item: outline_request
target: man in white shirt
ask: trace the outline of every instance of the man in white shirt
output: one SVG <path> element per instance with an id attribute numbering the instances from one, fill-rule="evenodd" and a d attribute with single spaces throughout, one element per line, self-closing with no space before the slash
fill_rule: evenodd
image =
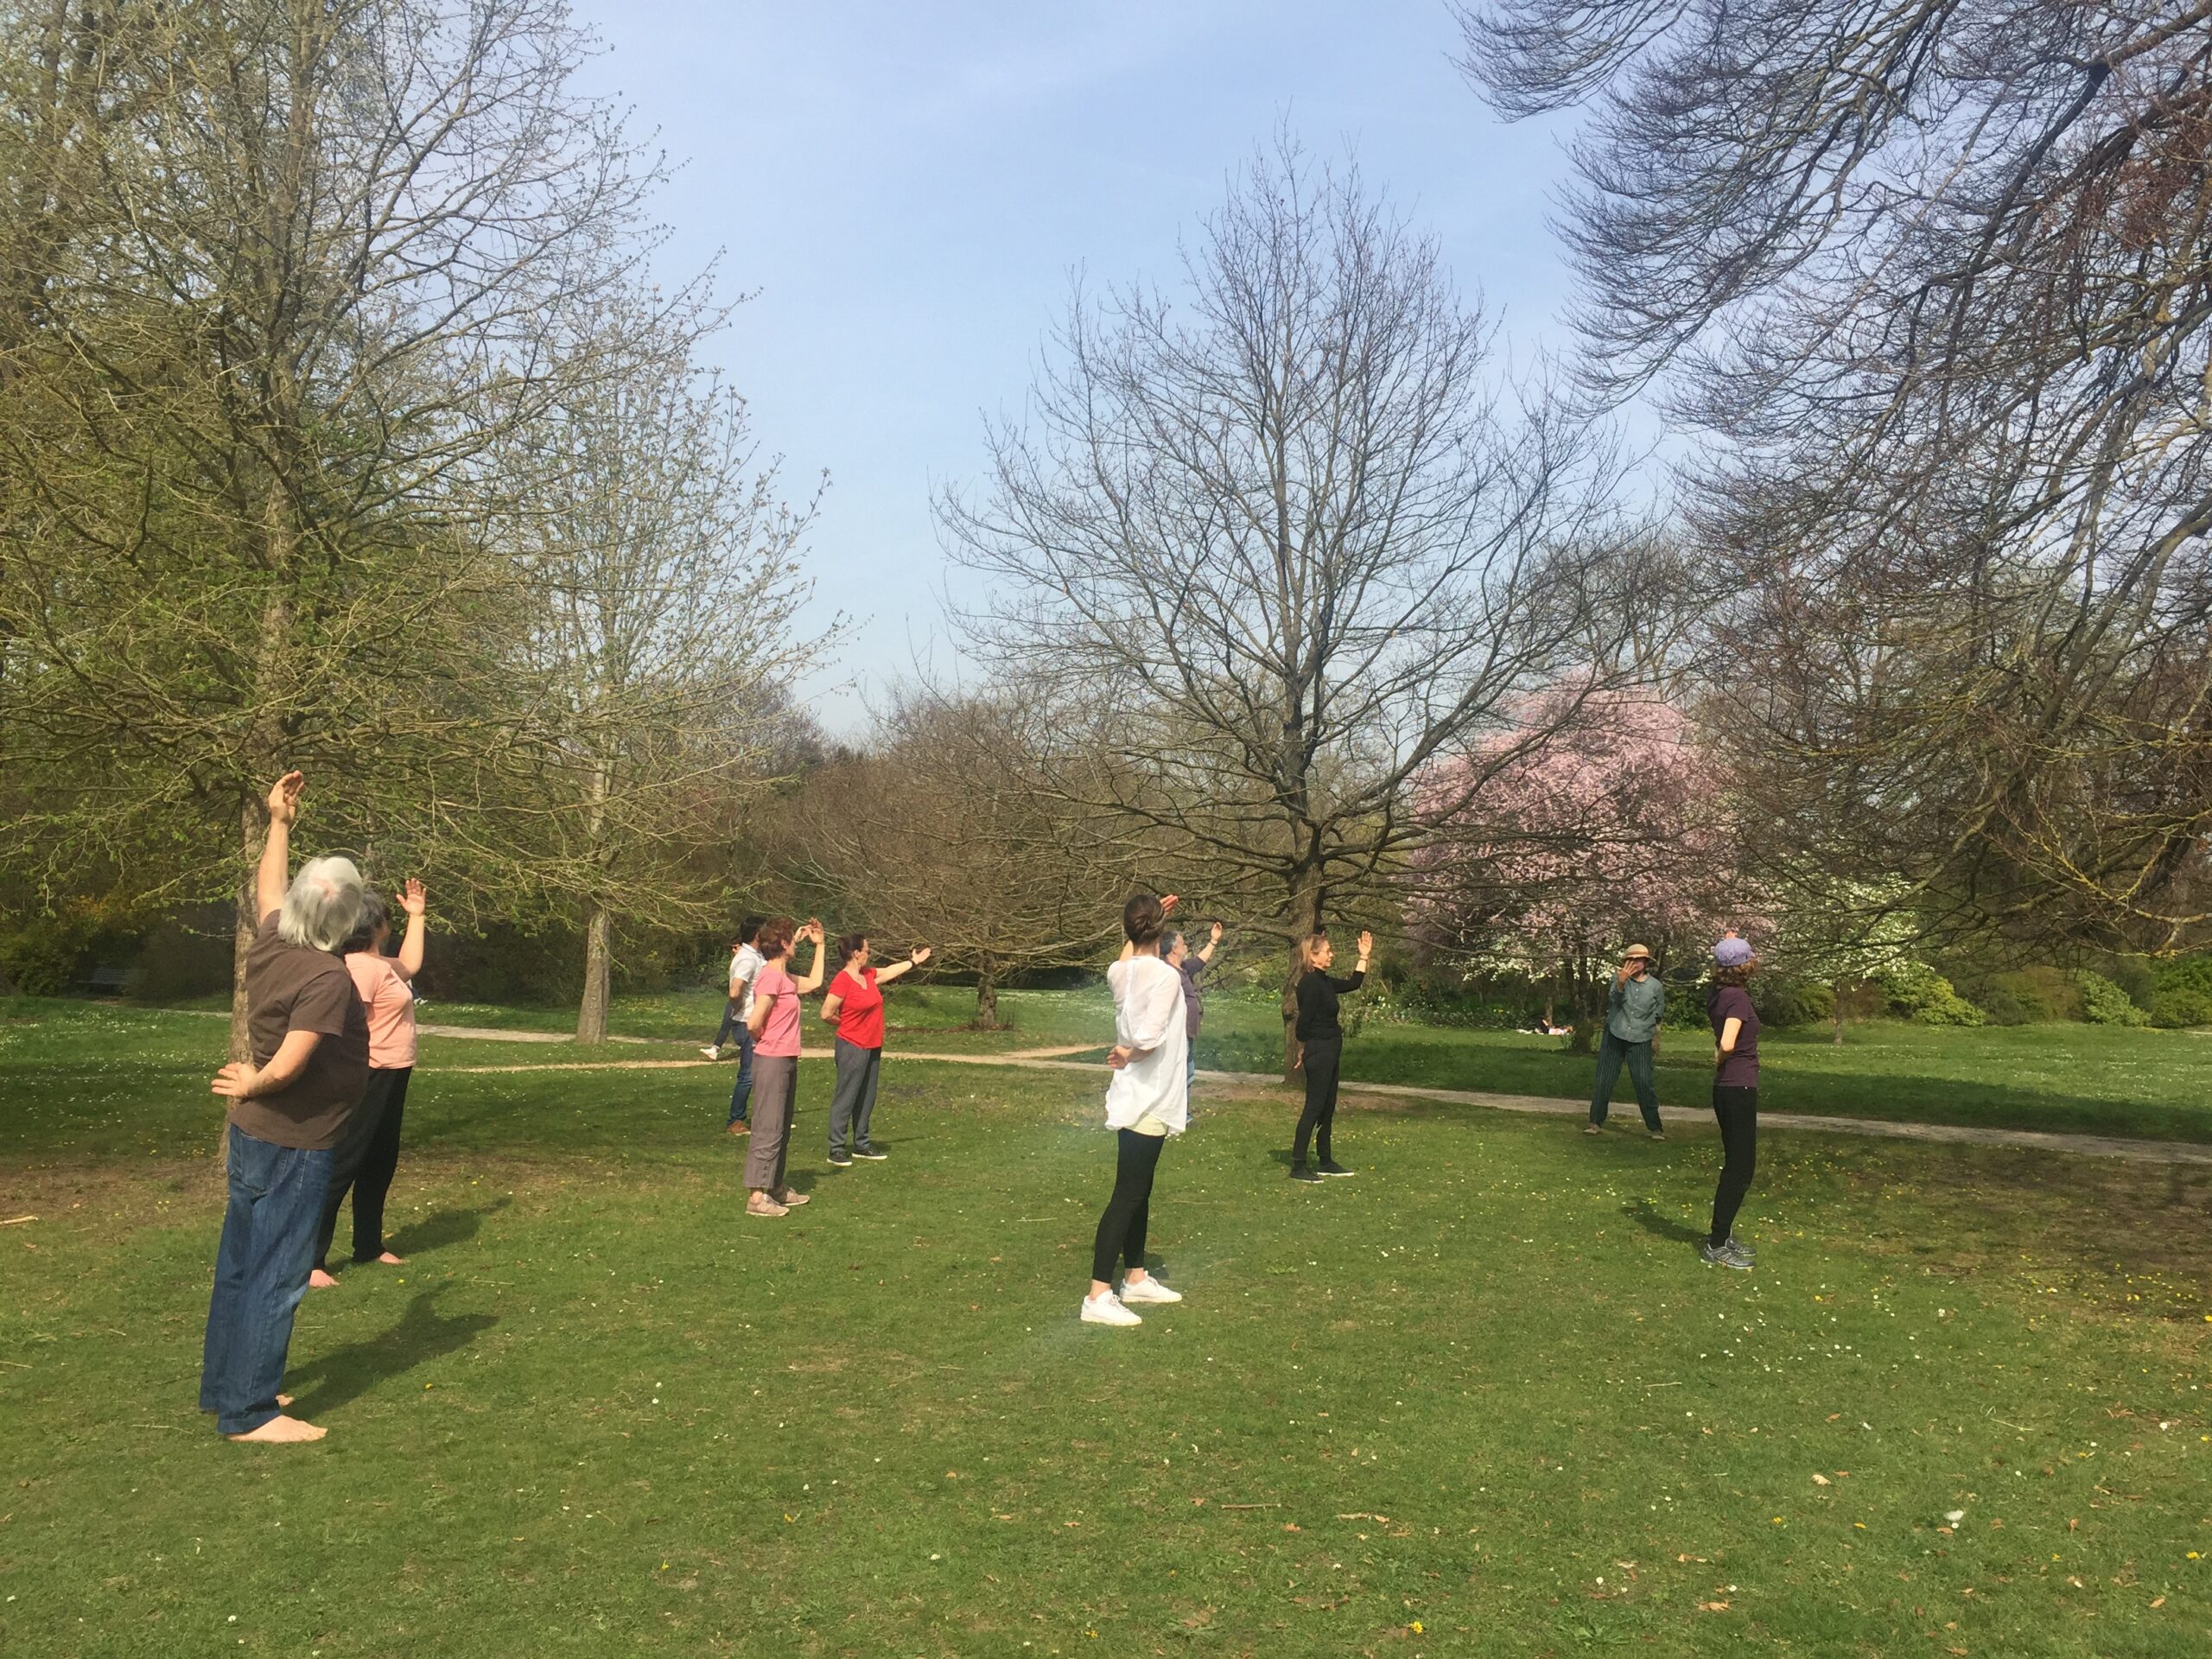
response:
<path id="1" fill-rule="evenodd" d="M 732 1135 L 750 1133 L 747 1111 L 751 1090 L 753 1041 L 748 1024 L 753 1004 L 753 986 L 765 963 L 753 944 L 763 918 L 750 915 L 743 919 L 730 963 L 725 1017 L 715 1043 L 700 1050 L 709 1059 L 720 1059 L 724 1046 L 734 1041 L 740 1067 L 734 1087 L 727 1129 Z"/>

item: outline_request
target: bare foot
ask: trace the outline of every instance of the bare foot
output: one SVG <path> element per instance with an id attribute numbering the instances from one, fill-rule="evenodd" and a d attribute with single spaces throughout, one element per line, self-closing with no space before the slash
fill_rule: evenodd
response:
<path id="1" fill-rule="evenodd" d="M 328 1432 L 324 1428 L 281 1414 L 251 1431 L 227 1435 L 228 1440 L 242 1443 L 270 1444 L 305 1443 L 321 1440 Z"/>
<path id="2" fill-rule="evenodd" d="M 321 1268 L 311 1269 L 308 1283 L 310 1287 L 318 1289 L 335 1287 L 338 1281 L 332 1274 Z"/>
<path id="3" fill-rule="evenodd" d="M 405 1265 L 405 1260 L 386 1249 L 373 1259 L 376 1263 L 386 1265 Z"/>

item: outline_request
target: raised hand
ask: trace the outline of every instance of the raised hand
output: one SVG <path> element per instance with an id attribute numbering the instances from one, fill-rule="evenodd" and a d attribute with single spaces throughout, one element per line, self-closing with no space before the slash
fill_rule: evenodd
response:
<path id="1" fill-rule="evenodd" d="M 1163 914 L 1173 911 L 1179 902 L 1179 896 L 1173 893 L 1162 896 L 1161 902 Z"/>
<path id="2" fill-rule="evenodd" d="M 931 948 L 927 946 L 920 946 L 910 951 L 908 960 L 912 965 L 918 967 L 929 960 L 932 953 Z"/>
<path id="3" fill-rule="evenodd" d="M 1358 935 L 1357 944 L 1357 955 L 1363 961 L 1371 955 L 1373 942 L 1372 931 L 1363 931 Z"/>
<path id="4" fill-rule="evenodd" d="M 1223 937 L 1224 931 L 1224 924 L 1217 920 L 1210 925 L 1210 942 L 1217 944 Z"/>
<path id="5" fill-rule="evenodd" d="M 399 899 L 400 908 L 410 917 L 420 918 L 426 912 L 426 890 L 419 879 L 410 878 L 406 882 Z"/>
<path id="6" fill-rule="evenodd" d="M 266 798 L 267 810 L 271 823 L 289 826 L 296 820 L 299 799 L 304 785 L 303 774 L 296 769 L 283 774 L 271 787 Z"/>

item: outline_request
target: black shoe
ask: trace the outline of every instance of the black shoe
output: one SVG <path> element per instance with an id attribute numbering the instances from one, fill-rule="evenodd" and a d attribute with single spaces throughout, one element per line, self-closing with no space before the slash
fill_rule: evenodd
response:
<path id="1" fill-rule="evenodd" d="M 887 1160 L 888 1154 L 871 1146 L 863 1146 L 854 1148 L 853 1155 L 860 1159 L 876 1161 Z"/>
<path id="2" fill-rule="evenodd" d="M 850 1168 L 853 1160 L 850 1156 L 843 1154 L 833 1154 L 829 1156 L 828 1162 L 832 1168 Z"/>
<path id="3" fill-rule="evenodd" d="M 1318 1166 L 1318 1173 L 1324 1177 L 1349 1177 L 1357 1173 L 1331 1159 L 1321 1161 Z"/>
<path id="4" fill-rule="evenodd" d="M 1301 1164 L 1293 1166 L 1290 1171 L 1290 1179 L 1295 1181 L 1315 1184 L 1319 1184 L 1322 1177 L 1314 1171 Z"/>

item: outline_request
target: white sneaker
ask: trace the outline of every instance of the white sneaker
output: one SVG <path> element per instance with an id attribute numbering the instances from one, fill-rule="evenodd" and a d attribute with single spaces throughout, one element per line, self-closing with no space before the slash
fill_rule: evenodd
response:
<path id="1" fill-rule="evenodd" d="M 1142 1322 L 1140 1317 L 1128 1309 L 1109 1292 L 1103 1296 L 1085 1296 L 1081 1303 L 1081 1320 L 1086 1322 L 1122 1326 L 1138 1325 Z"/>
<path id="2" fill-rule="evenodd" d="M 1125 1281 L 1119 1293 L 1119 1298 L 1125 1304 L 1173 1304 L 1183 1300 L 1179 1294 L 1159 1282 L 1156 1279 L 1149 1276 L 1141 1281 Z"/>
<path id="3" fill-rule="evenodd" d="M 706 1058 L 710 1061 L 717 1060 L 719 1057 L 719 1046 L 703 1046 L 697 1051 Z"/>

